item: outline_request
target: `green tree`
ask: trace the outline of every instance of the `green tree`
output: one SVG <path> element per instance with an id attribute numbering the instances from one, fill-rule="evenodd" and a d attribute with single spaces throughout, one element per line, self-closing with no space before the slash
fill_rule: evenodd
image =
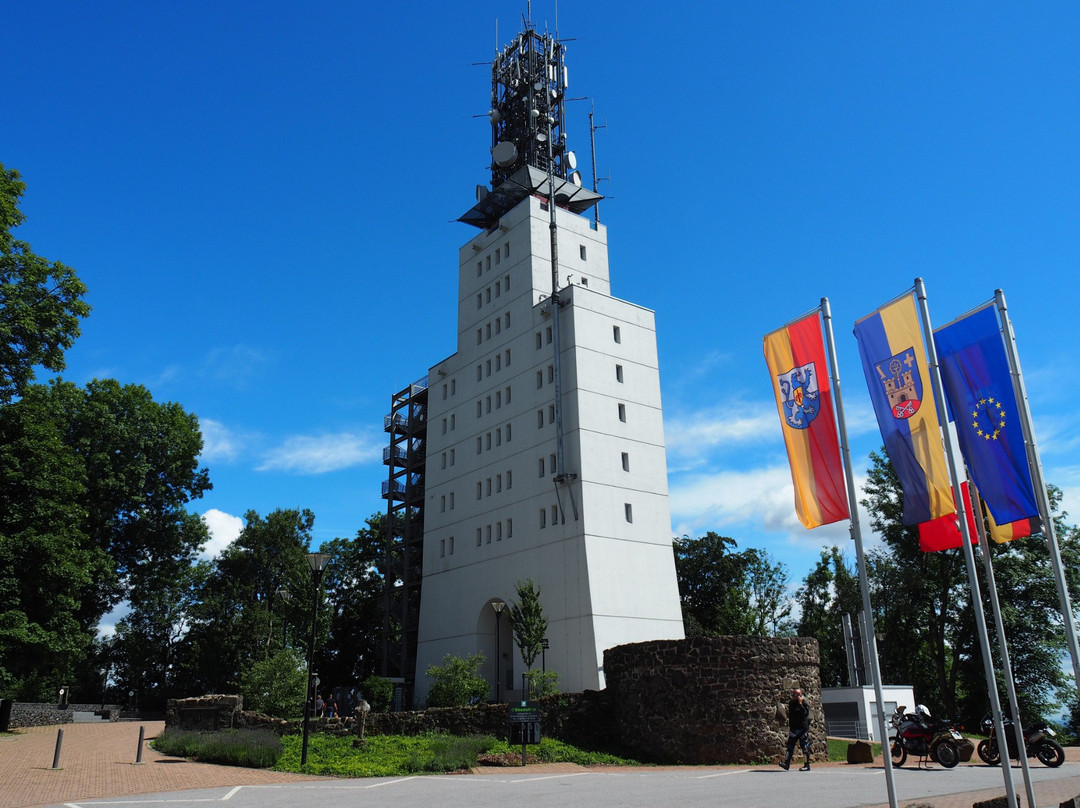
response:
<path id="1" fill-rule="evenodd" d="M 306 673 L 306 660 L 297 649 L 279 649 L 267 658 L 254 662 L 241 676 L 241 691 L 246 709 L 259 711 L 276 717 L 289 718 L 301 715 L 303 708 Z"/>
<path id="2" fill-rule="evenodd" d="M 989 704 L 966 567 L 961 549 L 929 553 L 918 550 L 917 529 L 902 525 L 900 514 L 900 485 L 894 471 L 882 454 L 873 453 L 863 503 L 870 510 L 873 528 L 884 538 L 883 546 L 869 554 L 872 597 L 876 614 L 882 670 L 886 681 L 912 683 L 919 701 L 939 713 L 971 721 L 986 711 Z M 1005 630 L 1023 719 L 1044 716 L 1051 710 L 1058 693 L 1072 694 L 1060 665 L 1066 644 L 1044 536 L 1037 535 L 990 547 Z M 1072 599 L 1077 598 L 1077 568 L 1080 563 L 1080 538 L 1059 511 L 1060 492 L 1052 485 L 1048 489 Z M 991 611 L 981 563 L 977 565 L 988 623 Z M 995 637 L 990 629 L 994 669 L 1000 672 L 1001 666 Z"/>
<path id="3" fill-rule="evenodd" d="M 486 701 L 490 693 L 490 685 L 478 672 L 485 658 L 483 654 L 479 652 L 463 658 L 448 654 L 444 656 L 442 665 L 432 665 L 427 668 L 426 674 L 432 681 L 427 700 L 427 707 L 444 707 L 463 706 L 471 703 Z"/>
<path id="4" fill-rule="evenodd" d="M 157 404 L 143 387 L 96 381 L 84 388 L 58 380 L 48 385 L 28 385 L 19 399 L 0 407 L 0 661 L 0 679 L 24 699 L 51 697 L 57 684 L 65 683 L 85 692 L 99 693 L 105 673 L 85 667 L 102 615 L 126 596 L 160 578 L 165 567 L 178 571 L 190 563 L 207 534 L 199 519 L 186 511 L 184 505 L 209 487 L 205 470 L 196 469 L 202 444 L 197 421 L 174 404 Z"/>
<path id="5" fill-rule="evenodd" d="M 29 243 L 14 238 L 11 231 L 26 219 L 18 205 L 26 187 L 18 172 L 0 165 L 0 404 L 8 403 L 21 394 L 33 380 L 35 365 L 57 372 L 65 368 L 64 351 L 71 346 L 79 335 L 79 321 L 90 313 L 90 307 L 83 299 L 87 290 L 72 269 L 58 262 L 52 262 L 34 253 Z"/>
<path id="6" fill-rule="evenodd" d="M 377 566 L 384 535 L 385 515 L 376 514 L 366 520 L 366 524 L 353 539 L 336 539 L 321 546 L 320 551 L 332 554 L 333 562 L 326 571 L 322 583 L 325 593 L 327 609 L 330 617 L 329 640 L 316 653 L 316 663 L 322 679 L 333 685 L 355 685 L 376 672 L 382 624 L 383 579 Z"/>
<path id="7" fill-rule="evenodd" d="M 745 559 L 735 551 L 737 544 L 735 540 L 710 531 L 703 537 L 691 540 L 687 535 L 674 540 L 675 563 L 684 621 L 687 636 L 718 636 L 750 633 L 750 622 L 747 618 L 749 607 L 749 597 L 742 585 L 745 569 Z"/>
<path id="8" fill-rule="evenodd" d="M 847 613 L 855 617 L 862 608 L 857 576 L 848 566 L 840 549 L 834 546 L 822 550 L 818 562 L 806 577 L 796 596 L 800 609 L 800 618 L 797 630 L 798 636 L 813 637 L 818 640 L 821 684 L 826 687 L 848 685 L 847 660 L 842 631 L 842 616 Z"/>
<path id="9" fill-rule="evenodd" d="M 549 622 L 544 615 L 540 597 L 540 591 L 533 579 L 530 578 L 516 582 L 517 601 L 508 605 L 509 620 L 523 661 L 530 671 L 536 658 L 541 653 L 543 640 L 546 636 Z"/>
<path id="10" fill-rule="evenodd" d="M 790 581 L 786 566 L 780 562 L 774 563 L 766 551 L 750 548 L 746 552 L 745 584 L 749 592 L 750 613 L 753 623 L 750 633 L 757 636 L 788 636 L 794 633 L 794 623 L 790 618 L 794 601 L 789 590 Z"/>
<path id="11" fill-rule="evenodd" d="M 241 674 L 257 661 L 267 659 L 280 644 L 280 626 L 275 631 L 275 618 L 287 621 L 293 642 L 306 656 L 310 639 L 310 615 L 314 595 L 312 575 L 306 559 L 315 517 L 309 510 L 278 509 L 263 517 L 253 510 L 244 514 L 245 525 L 240 534 L 213 562 L 202 586 L 196 594 L 192 615 L 192 626 L 186 638 L 184 683 L 198 692 L 222 692 L 239 687 Z M 328 619 L 325 609 L 320 608 L 319 643 L 326 635 Z M 280 586 L 292 594 L 291 600 L 285 601 L 276 594 Z"/>

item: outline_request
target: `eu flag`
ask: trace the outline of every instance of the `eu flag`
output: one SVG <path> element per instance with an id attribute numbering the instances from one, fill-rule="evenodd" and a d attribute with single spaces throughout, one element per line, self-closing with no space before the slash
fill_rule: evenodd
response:
<path id="1" fill-rule="evenodd" d="M 1002 525 L 1039 515 L 1028 463 L 1020 417 L 998 319 L 991 303 L 968 315 L 936 330 L 934 335 L 946 399 L 956 427 L 960 448 L 979 492 L 997 524 Z"/>
<path id="2" fill-rule="evenodd" d="M 874 410 L 889 459 L 899 478 L 903 492 L 903 524 L 916 525 L 956 512 L 930 380 L 921 329 L 913 297 L 909 293 L 855 323 L 854 330 Z"/>

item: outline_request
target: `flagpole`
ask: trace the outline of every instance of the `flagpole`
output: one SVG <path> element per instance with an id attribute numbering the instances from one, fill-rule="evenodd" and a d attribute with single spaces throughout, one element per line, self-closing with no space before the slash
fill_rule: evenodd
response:
<path id="1" fill-rule="evenodd" d="M 944 420 L 941 430 L 945 445 L 945 455 L 953 489 L 953 495 L 956 513 L 960 515 L 959 523 L 962 540 L 962 547 L 968 574 L 972 605 L 981 649 L 984 672 L 990 698 L 995 729 L 998 738 L 1005 739 L 999 696 L 991 657 L 987 630 L 971 544 L 971 537 L 964 510 L 960 483 L 953 451 L 953 441 L 948 427 L 947 408 L 943 391 L 924 284 L 921 278 L 916 278 L 915 287 L 929 367 L 930 380 L 939 418 Z M 1008 763 L 1006 747 L 1001 766 L 1009 808 L 1018 808 L 1018 802 L 1011 776 L 1011 767 Z"/>
<path id="2" fill-rule="evenodd" d="M 1043 521 L 1043 529 L 1050 555 L 1051 564 L 1058 593 L 1067 642 L 1078 692 L 1080 694 L 1080 651 L 1078 647 L 1075 621 L 1065 578 L 1045 480 L 1034 432 L 1029 403 L 1019 361 L 1014 332 L 1008 314 L 1003 291 L 999 289 L 995 291 L 995 301 L 1005 332 L 1005 345 L 1024 434 L 1028 449 L 1029 466 Z"/>
<path id="3" fill-rule="evenodd" d="M 857 568 L 864 615 L 864 625 L 869 629 L 864 640 L 868 653 L 871 677 L 878 709 L 878 731 L 881 744 L 890 808 L 898 807 L 886 720 L 881 676 L 877 648 L 872 607 L 869 591 L 869 579 L 863 546 L 857 499 L 845 420 L 831 318 L 831 311 L 828 297 L 822 297 L 821 306 L 834 396 L 842 459 L 845 472 L 850 520 L 850 534 L 855 543 Z"/>
<path id="4" fill-rule="evenodd" d="M 989 540 L 986 531 L 980 498 L 973 483 L 969 478 L 969 498 L 980 541 L 979 547 L 989 594 L 1010 707 L 1017 750 L 1024 750 L 1019 752 L 1020 763 L 1029 805 L 1033 808 L 1037 805 L 1035 798 L 1027 757 L 1014 676 L 1011 665 L 991 557 Z M 998 749 L 1002 766 L 1009 765 L 1007 737 L 999 736 Z"/>

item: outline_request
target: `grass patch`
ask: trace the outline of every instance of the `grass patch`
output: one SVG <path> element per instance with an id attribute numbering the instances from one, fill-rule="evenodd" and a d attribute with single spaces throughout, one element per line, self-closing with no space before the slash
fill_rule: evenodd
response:
<path id="1" fill-rule="evenodd" d="M 337 738 L 321 734 L 312 735 L 309 739 L 307 766 L 300 767 L 302 739 L 296 735 L 282 738 L 283 752 L 274 770 L 338 777 L 385 777 L 412 774 L 463 771 L 474 767 L 481 761 L 517 765 L 520 761 L 520 746 L 512 747 L 507 743 L 488 736 L 460 737 L 436 733 L 414 736 L 368 736 L 363 744 L 354 747 L 354 737 Z M 537 762 L 570 762 L 585 765 L 636 765 L 636 761 L 608 754 L 589 751 L 546 737 L 541 744 L 528 746 L 529 760 Z"/>
<path id="2" fill-rule="evenodd" d="M 274 732 L 263 730 L 229 730 L 217 732 L 206 732 L 175 730 L 166 730 L 150 743 L 153 749 L 165 755 L 188 758 L 203 762 L 252 768 L 270 768 L 276 764 L 282 753 L 282 741 Z"/>
<path id="3" fill-rule="evenodd" d="M 830 762 L 847 762 L 847 752 L 850 742 L 845 740 L 839 740 L 831 738 L 827 739 L 828 747 L 828 758 Z M 871 741 L 872 752 L 875 757 L 880 757 L 882 753 L 882 744 Z"/>

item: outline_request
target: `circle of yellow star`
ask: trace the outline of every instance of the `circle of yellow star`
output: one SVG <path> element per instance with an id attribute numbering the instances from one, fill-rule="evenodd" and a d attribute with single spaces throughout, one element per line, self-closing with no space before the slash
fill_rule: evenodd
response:
<path id="1" fill-rule="evenodd" d="M 978 406 L 970 413 L 973 419 L 972 426 L 978 436 L 988 440 L 997 440 L 999 435 L 1005 426 L 1005 415 L 1003 405 L 992 396 L 978 400 Z M 980 425 L 981 416 L 990 422 L 986 427 Z"/>

